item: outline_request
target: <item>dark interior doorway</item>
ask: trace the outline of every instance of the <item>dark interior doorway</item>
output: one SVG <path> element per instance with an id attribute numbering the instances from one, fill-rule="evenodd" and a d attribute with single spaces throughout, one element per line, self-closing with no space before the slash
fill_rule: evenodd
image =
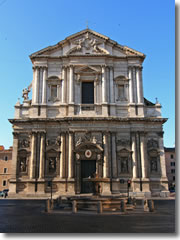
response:
<path id="1" fill-rule="evenodd" d="M 88 182 L 82 180 L 85 178 L 89 178 L 87 177 L 91 176 L 91 178 L 96 171 L 96 160 L 82 160 L 81 163 L 81 193 L 93 193 L 94 191 L 93 187 L 93 183 L 92 182 Z"/>

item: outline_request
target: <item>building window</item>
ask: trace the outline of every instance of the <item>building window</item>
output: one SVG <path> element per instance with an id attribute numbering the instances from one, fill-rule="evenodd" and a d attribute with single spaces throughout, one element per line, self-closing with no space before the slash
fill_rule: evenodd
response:
<path id="1" fill-rule="evenodd" d="M 175 173 L 175 169 L 171 169 L 171 173 Z"/>
<path id="2" fill-rule="evenodd" d="M 6 186 L 7 182 L 6 180 L 3 180 L 3 186 Z"/>
<path id="3" fill-rule="evenodd" d="M 4 159 L 6 162 L 8 160 L 8 156 L 5 156 Z"/>
<path id="4" fill-rule="evenodd" d="M 171 162 L 171 166 L 175 166 L 175 162 Z"/>
<path id="5" fill-rule="evenodd" d="M 51 85 L 51 100 L 53 100 L 53 101 L 57 99 L 57 85 Z"/>
<path id="6" fill-rule="evenodd" d="M 4 168 L 4 173 L 7 173 L 7 168 Z"/>
<path id="7" fill-rule="evenodd" d="M 171 155 L 171 159 L 175 158 L 174 157 L 172 153 Z"/>
<path id="8" fill-rule="evenodd" d="M 175 181 L 175 176 L 173 176 L 173 181 Z"/>
<path id="9" fill-rule="evenodd" d="M 94 82 L 82 82 L 82 104 L 94 104 Z"/>

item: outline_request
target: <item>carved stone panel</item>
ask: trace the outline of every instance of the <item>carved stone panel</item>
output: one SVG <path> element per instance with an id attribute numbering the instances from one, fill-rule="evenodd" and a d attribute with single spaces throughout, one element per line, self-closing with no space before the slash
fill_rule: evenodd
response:
<path id="1" fill-rule="evenodd" d="M 159 148 L 159 145 L 157 140 L 155 139 L 149 139 L 147 143 L 147 148 L 149 149 L 153 149 L 154 148 L 155 149 Z"/>

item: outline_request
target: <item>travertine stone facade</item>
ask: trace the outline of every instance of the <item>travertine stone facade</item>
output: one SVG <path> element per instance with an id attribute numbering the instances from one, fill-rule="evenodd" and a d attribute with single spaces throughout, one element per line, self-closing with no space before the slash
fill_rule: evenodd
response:
<path id="1" fill-rule="evenodd" d="M 11 195 L 26 196 L 48 196 L 50 189 L 49 181 L 52 180 L 53 194 L 57 196 L 61 195 L 91 193 L 92 189 L 85 180 L 94 172 L 98 174 L 101 184 L 101 195 L 127 192 L 127 180 L 131 179 L 131 195 L 138 196 L 147 196 L 154 195 L 167 196 L 168 193 L 163 143 L 163 124 L 167 121 L 161 115 L 161 106 L 158 102 L 154 104 L 145 99 L 143 92 L 142 65 L 145 55 L 128 47 L 121 45 L 107 37 L 89 29 L 84 30 L 71 36 L 53 46 L 48 47 L 35 53 L 30 56 L 33 66 L 33 82 L 28 88 L 23 90 L 23 103 L 18 102 L 15 106 L 15 118 L 10 120 L 13 125 L 14 134 L 13 151 L 13 175 L 10 188 Z M 32 87 L 32 100 L 28 99 L 28 94 Z"/>

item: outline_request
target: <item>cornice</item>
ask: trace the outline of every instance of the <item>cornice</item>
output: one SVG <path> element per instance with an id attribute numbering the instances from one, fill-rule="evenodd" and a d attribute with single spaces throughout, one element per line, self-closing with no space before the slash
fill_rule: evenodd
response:
<path id="1" fill-rule="evenodd" d="M 16 123 L 36 123 L 34 122 L 41 123 L 45 122 L 43 123 L 52 122 L 50 123 L 57 122 L 67 122 L 67 123 L 72 121 L 75 122 L 89 121 L 106 122 L 119 122 L 130 123 L 137 122 L 141 123 L 145 122 L 152 123 L 164 123 L 169 119 L 167 118 L 150 118 L 146 117 L 142 118 L 128 118 L 110 117 L 65 117 L 63 118 L 58 118 L 54 119 L 48 118 L 42 119 L 44 118 L 38 118 L 20 119 L 9 119 L 9 122 L 13 124 Z"/>

